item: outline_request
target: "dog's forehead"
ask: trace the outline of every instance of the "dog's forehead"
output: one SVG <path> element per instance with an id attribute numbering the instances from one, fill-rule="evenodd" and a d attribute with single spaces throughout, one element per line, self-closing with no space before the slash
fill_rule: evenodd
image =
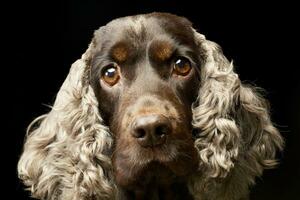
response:
<path id="1" fill-rule="evenodd" d="M 131 43 L 137 43 L 145 41 L 150 41 L 155 38 L 160 36 L 174 38 L 180 42 L 187 43 L 191 43 L 193 40 L 193 33 L 191 23 L 185 18 L 170 14 L 164 13 L 151 13 L 151 14 L 131 16 L 116 19 L 110 22 L 104 27 L 100 28 L 95 35 L 99 42 L 103 44 L 107 44 L 111 42 L 123 41 L 127 41 Z"/>

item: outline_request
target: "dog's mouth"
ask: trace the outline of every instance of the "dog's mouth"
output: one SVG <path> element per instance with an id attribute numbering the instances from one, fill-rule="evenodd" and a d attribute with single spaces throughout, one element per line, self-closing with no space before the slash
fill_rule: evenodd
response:
<path id="1" fill-rule="evenodd" d="M 178 200 L 178 192 L 182 195 L 179 199 L 191 199 L 187 187 L 187 174 L 179 176 L 168 164 L 155 161 L 153 161 L 145 165 L 137 167 L 133 167 L 132 171 L 136 171 L 131 173 L 132 177 L 124 177 L 125 173 L 120 179 L 116 178 L 116 182 L 121 190 L 131 199 L 174 199 L 175 195 Z M 119 177 L 120 173 L 116 176 Z"/>
<path id="2" fill-rule="evenodd" d="M 150 184 L 159 185 L 169 185 L 180 180 L 184 180 L 194 172 L 197 170 L 198 164 L 198 155 L 196 150 L 192 144 L 188 145 L 186 142 L 185 145 L 162 145 L 162 146 L 150 149 L 139 148 L 138 150 L 129 151 L 124 148 L 122 152 L 118 151 L 115 152 L 112 160 L 115 174 L 116 183 L 121 187 L 129 189 L 146 187 Z M 132 146 L 131 149 L 135 149 Z"/>

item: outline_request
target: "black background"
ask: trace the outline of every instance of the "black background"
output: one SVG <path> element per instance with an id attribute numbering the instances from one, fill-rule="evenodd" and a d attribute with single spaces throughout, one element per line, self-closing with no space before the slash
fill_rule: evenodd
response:
<path id="1" fill-rule="evenodd" d="M 8 122 L 10 134 L 15 134 L 15 159 L 10 170 L 15 175 L 14 179 L 16 199 L 29 199 L 28 194 L 23 191 L 23 187 L 17 178 L 16 171 L 16 165 L 20 155 L 26 128 L 32 119 L 48 111 L 47 105 L 52 104 L 58 91 L 68 72 L 70 65 L 84 53 L 92 37 L 93 31 L 113 19 L 119 17 L 156 11 L 170 12 L 179 15 L 185 16 L 193 22 L 195 28 L 205 35 L 209 39 L 219 43 L 223 48 L 225 54 L 228 58 L 233 60 L 240 77 L 244 82 L 251 83 L 264 88 L 266 92 L 266 96 L 270 101 L 272 118 L 286 140 L 286 147 L 284 153 L 277 155 L 281 160 L 280 166 L 276 169 L 265 171 L 263 177 L 257 179 L 257 185 L 251 189 L 251 199 L 266 200 L 298 199 L 300 186 L 299 182 L 300 174 L 300 157 L 298 147 L 300 143 L 300 114 L 300 106 L 299 55 L 299 22 L 297 14 L 297 6 L 286 1 L 277 3 L 231 3 L 221 4 L 215 1 L 208 4 L 201 1 L 152 1 L 117 1 L 113 0 L 99 1 L 93 0 L 75 1 L 61 1 L 57 3 L 25 2 L 12 5 L 13 19 L 3 19 L 9 22 L 14 49 L 8 52 L 14 57 L 9 60 L 12 80 L 6 85 L 13 94 L 13 106 L 9 107 L 9 112 L 14 117 Z"/>

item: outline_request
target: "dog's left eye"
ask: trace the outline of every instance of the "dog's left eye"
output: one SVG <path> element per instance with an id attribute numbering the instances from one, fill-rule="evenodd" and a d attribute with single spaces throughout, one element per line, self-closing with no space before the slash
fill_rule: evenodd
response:
<path id="1" fill-rule="evenodd" d="M 117 67 L 115 66 L 109 66 L 105 68 L 104 69 L 102 72 L 101 79 L 109 85 L 112 86 L 114 85 L 119 81 L 120 77 L 119 71 Z"/>
<path id="2" fill-rule="evenodd" d="M 173 65 L 173 73 L 177 74 L 178 75 L 184 76 L 188 75 L 191 70 L 192 66 L 191 68 L 191 64 L 190 62 L 187 58 L 183 57 L 179 57 L 174 60 L 175 61 Z"/>

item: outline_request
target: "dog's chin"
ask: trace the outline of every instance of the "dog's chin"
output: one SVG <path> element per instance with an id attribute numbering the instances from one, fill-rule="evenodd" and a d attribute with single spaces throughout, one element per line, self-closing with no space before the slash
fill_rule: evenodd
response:
<path id="1" fill-rule="evenodd" d="M 168 150 L 159 148 L 150 150 L 141 149 L 140 151 L 134 151 L 138 153 L 134 155 L 128 155 L 121 153 L 114 156 L 113 160 L 113 164 L 115 175 L 115 179 L 117 184 L 122 187 L 130 190 L 141 189 L 153 184 L 158 185 L 169 185 L 175 182 L 184 180 L 197 170 L 198 164 L 198 155 L 196 150 L 193 146 L 191 147 L 186 146 L 184 149 L 175 149 L 169 148 Z"/>

